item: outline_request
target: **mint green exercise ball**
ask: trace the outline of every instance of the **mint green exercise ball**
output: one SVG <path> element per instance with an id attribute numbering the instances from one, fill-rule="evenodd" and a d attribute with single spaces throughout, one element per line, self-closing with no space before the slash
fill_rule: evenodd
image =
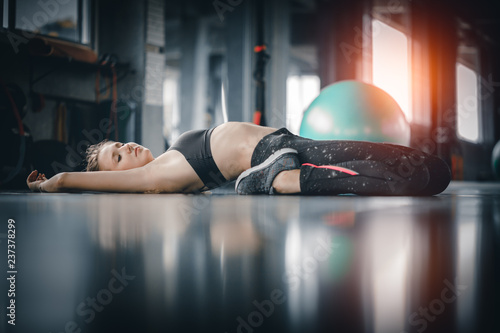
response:
<path id="1" fill-rule="evenodd" d="M 395 100 L 383 90 L 373 85 L 358 81 L 349 80 L 335 83 L 324 88 L 304 113 L 300 129 L 300 136 L 318 140 L 353 140 L 377 142 L 388 142 L 408 146 L 410 142 L 410 127 L 401 109 Z"/>

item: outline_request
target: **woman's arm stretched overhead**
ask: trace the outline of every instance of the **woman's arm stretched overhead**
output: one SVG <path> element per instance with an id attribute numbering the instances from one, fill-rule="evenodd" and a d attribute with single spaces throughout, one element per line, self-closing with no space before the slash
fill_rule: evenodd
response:
<path id="1" fill-rule="evenodd" d="M 201 189 L 204 185 L 189 165 L 179 152 L 175 151 L 170 151 L 163 154 L 153 161 L 144 166 L 127 170 L 115 171 L 69 172 L 60 173 L 49 179 L 46 179 L 43 174 L 39 174 L 36 170 L 30 174 L 27 180 L 28 187 L 33 191 L 52 192 L 91 191 L 116 192 L 163 193 L 194 192 Z"/>
<path id="2" fill-rule="evenodd" d="M 68 172 L 60 173 L 49 179 L 38 176 L 36 170 L 31 173 L 27 182 L 30 189 L 34 191 L 47 192 L 89 191 L 120 192 L 151 192 L 155 191 L 155 187 L 152 181 L 152 178 L 146 168 L 138 168 L 124 171 L 107 171 L 85 172 Z"/>

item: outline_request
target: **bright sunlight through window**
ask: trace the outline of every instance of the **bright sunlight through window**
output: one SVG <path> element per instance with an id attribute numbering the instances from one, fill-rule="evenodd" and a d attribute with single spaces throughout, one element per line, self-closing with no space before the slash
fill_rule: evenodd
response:
<path id="1" fill-rule="evenodd" d="M 456 82 L 457 100 L 457 129 L 459 137 L 472 142 L 479 142 L 479 115 L 478 92 L 478 78 L 476 73 L 471 69 L 457 62 L 456 69 L 457 78 Z"/>
<path id="2" fill-rule="evenodd" d="M 292 75 L 287 78 L 287 113 L 286 126 L 292 133 L 297 134 L 299 133 L 301 121 L 302 121 L 303 113 L 314 99 L 320 94 L 320 80 L 318 76 L 314 75 Z"/>
<path id="3" fill-rule="evenodd" d="M 410 80 L 408 46 L 408 40 L 405 34 L 378 20 L 372 20 L 372 40 L 373 74 L 372 78 L 374 84 L 388 93 L 394 98 L 402 109 L 408 121 L 412 120 L 410 94 Z"/>

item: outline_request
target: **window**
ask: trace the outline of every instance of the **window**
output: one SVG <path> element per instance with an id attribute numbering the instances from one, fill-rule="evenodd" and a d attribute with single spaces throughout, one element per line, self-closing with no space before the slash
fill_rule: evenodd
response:
<path id="1" fill-rule="evenodd" d="M 163 128 L 163 134 L 165 138 L 171 142 L 178 138 L 179 135 L 178 128 L 180 120 L 179 99 L 179 90 L 180 72 L 178 68 L 174 66 L 166 66 L 166 71 L 163 86 L 163 117 L 164 121 Z"/>
<path id="2" fill-rule="evenodd" d="M 479 142 L 479 108 L 480 106 L 478 98 L 478 77 L 475 71 L 460 63 L 457 63 L 456 68 L 457 116 L 457 132 L 459 137 L 465 140 L 476 143 Z"/>
<path id="3" fill-rule="evenodd" d="M 2 15 L 2 27 L 4 28 L 8 28 L 8 10 L 9 0 L 1 0 L 2 2 L 2 7 L 1 7 L 3 12 Z"/>
<path id="4" fill-rule="evenodd" d="M 90 0 L 57 0 L 52 1 L 48 0 L 19 0 L 14 2 L 15 8 L 15 23 L 13 28 L 20 30 L 32 32 L 43 35 L 83 44 L 90 44 L 90 21 Z M 5 11 L 4 13 L 4 22 L 5 20 Z"/>
<path id="5" fill-rule="evenodd" d="M 290 75 L 287 79 L 287 85 L 286 89 L 287 93 L 286 102 L 287 113 L 286 126 L 292 133 L 297 134 L 299 133 L 301 121 L 302 121 L 303 113 L 314 99 L 320 94 L 320 80 L 318 76 L 314 75 Z"/>
<path id="6" fill-rule="evenodd" d="M 404 33 L 376 19 L 372 19 L 372 83 L 390 94 L 397 102 L 406 116 L 407 121 L 412 121 L 410 86 L 409 42 L 408 39 Z"/>

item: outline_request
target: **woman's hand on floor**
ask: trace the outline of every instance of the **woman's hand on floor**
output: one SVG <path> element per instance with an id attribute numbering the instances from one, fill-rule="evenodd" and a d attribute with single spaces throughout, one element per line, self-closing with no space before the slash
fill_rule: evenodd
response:
<path id="1" fill-rule="evenodd" d="M 58 184 L 59 174 L 49 179 L 47 179 L 43 173 L 39 173 L 35 170 L 30 173 L 27 179 L 27 184 L 30 190 L 34 192 L 58 192 Z"/>

